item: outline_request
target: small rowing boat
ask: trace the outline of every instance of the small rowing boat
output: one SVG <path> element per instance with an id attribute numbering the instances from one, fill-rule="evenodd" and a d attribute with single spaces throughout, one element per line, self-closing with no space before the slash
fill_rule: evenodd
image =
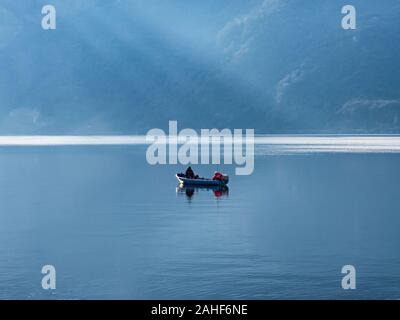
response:
<path id="1" fill-rule="evenodd" d="M 224 186 L 229 183 L 229 179 L 228 175 L 223 175 L 221 179 L 217 179 L 217 180 L 213 179 L 201 178 L 197 178 L 189 179 L 191 178 L 186 178 L 186 175 L 182 173 L 179 173 L 175 175 L 180 184 L 184 185 L 199 186 Z"/>

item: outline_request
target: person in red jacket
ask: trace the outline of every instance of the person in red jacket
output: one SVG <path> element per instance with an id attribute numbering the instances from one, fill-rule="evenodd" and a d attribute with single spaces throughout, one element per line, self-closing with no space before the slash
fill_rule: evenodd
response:
<path id="1" fill-rule="evenodd" d="M 223 177 L 222 173 L 221 173 L 217 171 L 214 173 L 213 180 L 222 180 L 222 175 Z"/>

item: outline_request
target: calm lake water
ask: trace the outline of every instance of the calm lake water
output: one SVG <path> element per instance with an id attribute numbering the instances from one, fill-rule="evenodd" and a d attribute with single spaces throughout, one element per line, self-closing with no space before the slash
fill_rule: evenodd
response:
<path id="1" fill-rule="evenodd" d="M 182 166 L 149 166 L 146 161 L 144 146 L 49 147 L 4 147 L 0 149 L 0 298 L 45 299 L 240 299 L 279 299 L 330 298 L 351 299 L 400 298 L 400 154 L 345 154 L 320 153 L 292 155 L 272 155 L 257 152 L 254 175 L 249 176 L 234 176 L 234 166 L 218 168 L 231 175 L 229 190 L 219 193 L 212 190 L 179 190 L 174 175 Z M 51 292 L 41 289 L 41 267 L 47 264 L 55 265 L 57 272 L 57 289 Z M 357 272 L 357 290 L 341 289 L 341 267 L 348 264 L 355 265 Z M 193 169 L 201 175 L 210 175 L 218 167 L 197 165 Z"/>

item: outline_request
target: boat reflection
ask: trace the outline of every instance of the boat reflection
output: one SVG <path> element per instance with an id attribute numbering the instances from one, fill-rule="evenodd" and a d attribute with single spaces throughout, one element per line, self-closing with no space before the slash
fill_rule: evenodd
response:
<path id="1" fill-rule="evenodd" d="M 225 197 L 229 195 L 229 188 L 226 186 L 187 186 L 180 184 L 179 184 L 176 189 L 178 195 L 186 195 L 186 197 L 190 200 L 196 194 L 202 191 L 212 191 L 214 195 L 215 198 L 220 198 L 224 196 Z"/>

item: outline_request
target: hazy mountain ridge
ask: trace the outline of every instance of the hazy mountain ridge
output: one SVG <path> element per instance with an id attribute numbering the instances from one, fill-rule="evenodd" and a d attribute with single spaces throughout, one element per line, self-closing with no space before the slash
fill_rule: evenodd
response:
<path id="1" fill-rule="evenodd" d="M 55 3 L 58 11 L 57 31 L 43 31 L 40 26 L 41 1 L 34 1 L 28 6 L 8 2 L 0 7 L 1 24 L 0 40 L 0 132 L 4 134 L 57 133 L 143 133 L 153 127 L 166 127 L 169 120 L 177 120 L 180 127 L 205 128 L 209 127 L 254 128 L 259 132 L 399 132 L 400 100 L 400 37 L 398 33 L 400 21 L 400 5 L 395 1 L 386 1 L 385 5 L 371 1 L 353 1 L 358 13 L 357 30 L 345 31 L 340 27 L 342 2 L 324 0 L 317 3 L 282 0 L 270 0 L 249 3 L 247 7 L 237 2 L 218 4 L 206 1 L 201 4 L 189 1 L 183 8 L 179 1 L 171 3 L 169 9 L 156 11 L 152 5 L 113 1 L 106 4 L 94 0 L 81 5 L 79 1 Z M 185 11 L 190 18 L 182 16 Z"/>

